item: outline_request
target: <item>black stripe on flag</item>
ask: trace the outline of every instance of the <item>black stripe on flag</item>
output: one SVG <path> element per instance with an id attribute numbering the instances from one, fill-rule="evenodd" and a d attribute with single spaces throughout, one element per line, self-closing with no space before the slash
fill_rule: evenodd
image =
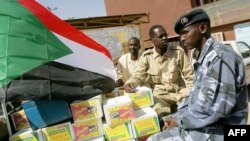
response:
<path id="1" fill-rule="evenodd" d="M 86 100 L 100 94 L 111 92 L 115 87 L 115 81 L 109 77 L 77 68 L 56 62 L 51 62 L 44 65 L 38 67 L 26 73 L 12 81 L 7 85 L 0 89 L 0 95 L 5 94 L 6 101 L 14 101 L 35 100 Z"/>

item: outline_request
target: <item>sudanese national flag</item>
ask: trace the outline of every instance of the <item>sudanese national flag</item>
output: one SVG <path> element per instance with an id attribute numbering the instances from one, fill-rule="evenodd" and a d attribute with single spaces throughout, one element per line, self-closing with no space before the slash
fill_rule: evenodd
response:
<path id="1" fill-rule="evenodd" d="M 0 100 L 10 101 L 14 101 L 46 99 L 62 99 L 67 100 L 82 99 L 84 100 L 100 94 L 112 91 L 115 87 L 114 82 L 116 75 L 115 69 L 109 51 L 104 47 L 73 27 L 61 20 L 34 0 L 0 0 L 0 87 Z"/>

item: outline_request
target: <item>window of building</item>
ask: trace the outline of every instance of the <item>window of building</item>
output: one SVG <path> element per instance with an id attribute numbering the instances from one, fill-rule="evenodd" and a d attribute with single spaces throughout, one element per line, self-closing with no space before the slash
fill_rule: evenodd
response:
<path id="1" fill-rule="evenodd" d="M 212 33 L 211 35 L 215 40 L 219 42 L 223 42 L 224 40 L 224 36 L 223 32 L 215 32 L 217 33 Z"/>
<path id="2" fill-rule="evenodd" d="M 191 4 L 193 8 L 196 7 L 200 6 L 214 2 L 218 1 L 220 0 L 191 0 Z"/>

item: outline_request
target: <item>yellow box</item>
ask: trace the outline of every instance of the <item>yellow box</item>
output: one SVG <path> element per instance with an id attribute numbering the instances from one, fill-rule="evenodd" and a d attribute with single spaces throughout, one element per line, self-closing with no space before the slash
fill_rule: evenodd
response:
<path id="1" fill-rule="evenodd" d="M 115 126 L 121 124 L 122 124 L 129 121 L 136 116 L 135 115 L 133 104 L 130 98 L 126 96 L 120 96 L 118 97 L 104 100 L 104 102 L 103 106 L 105 118 L 108 125 Z"/>
<path id="2" fill-rule="evenodd" d="M 153 105 L 154 103 L 152 89 L 151 89 L 147 87 L 138 87 L 137 89 L 136 87 L 136 92 L 134 93 L 125 93 L 125 95 L 128 95 L 131 99 L 133 102 L 135 110 L 136 109 L 144 108 L 145 107 L 149 107 Z"/>
<path id="3" fill-rule="evenodd" d="M 150 107 L 146 107 L 148 108 L 143 108 L 135 111 L 136 115 L 137 118 L 132 119 L 132 121 L 131 121 L 134 137 L 136 138 L 152 134 L 160 131 L 160 128 L 157 113 Z"/>
<path id="4" fill-rule="evenodd" d="M 14 125 L 16 131 L 18 131 L 24 129 L 30 128 L 30 126 L 28 120 L 24 111 L 25 110 L 21 110 L 17 112 L 16 112 L 12 114 L 11 113 L 11 118 Z"/>
<path id="5" fill-rule="evenodd" d="M 109 126 L 108 124 L 104 124 L 103 126 L 104 130 L 105 138 L 110 141 L 120 141 L 129 140 L 133 138 L 133 136 L 131 124 L 132 123 L 128 122 L 127 123 L 116 126 Z"/>
<path id="6" fill-rule="evenodd" d="M 97 118 L 99 119 L 92 119 L 84 121 L 79 122 L 72 124 L 73 132 L 74 130 L 75 140 L 77 141 L 81 141 L 88 140 L 94 138 L 99 137 L 103 135 L 103 131 L 102 122 L 101 118 Z"/>
<path id="7" fill-rule="evenodd" d="M 30 130 L 32 129 L 29 129 L 25 130 L 18 132 L 9 138 L 10 141 L 43 141 L 43 139 L 42 134 L 40 130 L 34 131 Z"/>
<path id="8" fill-rule="evenodd" d="M 103 114 L 101 106 L 101 98 L 99 97 L 95 98 L 93 98 L 88 100 L 82 101 L 76 101 L 70 104 L 72 115 L 75 122 L 86 120 L 92 119 L 99 118 L 103 116 Z"/>
<path id="9" fill-rule="evenodd" d="M 43 128 L 42 131 L 44 139 L 44 141 L 69 141 L 74 140 L 74 136 L 72 128 L 71 123 L 62 123 L 64 124 L 59 124 L 54 126 Z"/>

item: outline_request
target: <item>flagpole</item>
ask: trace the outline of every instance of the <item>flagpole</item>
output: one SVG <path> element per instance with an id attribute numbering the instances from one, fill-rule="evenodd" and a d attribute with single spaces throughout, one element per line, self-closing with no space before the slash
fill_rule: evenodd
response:
<path id="1" fill-rule="evenodd" d="M 12 134 L 12 130 L 11 129 L 9 120 L 7 111 L 6 107 L 6 103 L 5 102 L 1 102 L 2 107 L 4 116 L 6 120 L 7 127 L 9 135 L 9 138 Z"/>

